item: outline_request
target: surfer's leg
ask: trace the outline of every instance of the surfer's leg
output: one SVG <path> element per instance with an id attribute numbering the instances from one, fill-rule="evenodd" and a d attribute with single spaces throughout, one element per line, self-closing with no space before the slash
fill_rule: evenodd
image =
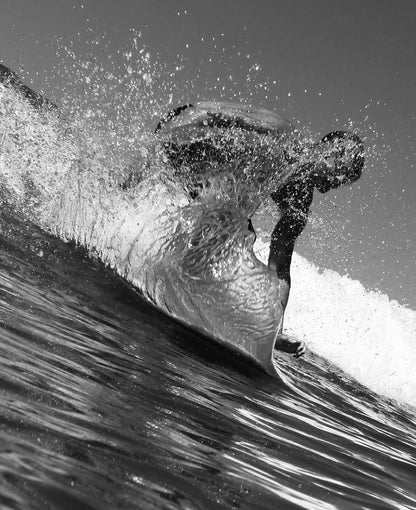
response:
<path id="1" fill-rule="evenodd" d="M 296 240 L 304 229 L 307 221 L 307 214 L 309 207 L 308 203 L 307 209 L 300 214 L 295 208 L 293 211 L 289 209 L 283 212 L 283 216 L 276 225 L 271 237 L 270 251 L 269 254 L 268 266 L 271 270 L 275 271 L 280 281 L 280 287 L 281 303 L 284 311 L 286 308 L 289 296 L 291 283 L 290 270 L 292 256 Z"/>
<path id="2" fill-rule="evenodd" d="M 276 226 L 272 234 L 269 258 L 268 264 L 269 268 L 276 272 L 279 279 L 280 289 L 279 289 L 282 308 L 284 313 L 288 302 L 291 284 L 290 269 L 293 251 L 296 239 L 303 229 L 304 223 L 301 225 L 294 225 L 289 216 L 284 216 Z M 305 343 L 293 336 L 286 335 L 282 332 L 283 326 L 283 317 L 282 320 L 280 330 L 275 343 L 275 349 L 284 352 L 292 354 L 296 357 L 302 356 L 305 352 Z"/>
<path id="3" fill-rule="evenodd" d="M 294 237 L 287 218 L 283 217 L 276 226 L 272 234 L 270 248 L 268 263 L 268 267 L 277 274 L 280 282 L 280 298 L 283 312 L 286 308 L 289 297 L 291 282 L 290 273 L 290 269 L 295 240 L 297 236 Z"/>

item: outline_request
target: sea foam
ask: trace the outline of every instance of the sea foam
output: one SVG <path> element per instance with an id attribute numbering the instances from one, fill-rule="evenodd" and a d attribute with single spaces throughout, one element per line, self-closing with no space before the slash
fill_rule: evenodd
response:
<path id="1" fill-rule="evenodd" d="M 292 262 L 292 284 L 290 297 L 285 317 L 285 329 L 290 333 L 303 339 L 309 349 L 334 364 L 353 377 L 360 383 L 377 393 L 416 407 L 416 311 L 399 304 L 381 292 L 366 290 L 360 282 L 328 269 L 321 270 L 305 258 L 295 253 Z M 258 240 L 255 245 L 255 253 L 263 262 L 267 262 L 268 246 L 264 241 Z"/>

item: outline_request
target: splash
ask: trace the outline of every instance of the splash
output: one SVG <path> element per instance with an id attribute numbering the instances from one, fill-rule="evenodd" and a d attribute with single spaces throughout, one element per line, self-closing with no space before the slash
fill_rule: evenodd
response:
<path id="1" fill-rule="evenodd" d="M 86 148 L 84 143 L 78 143 L 80 132 L 60 127 L 61 119 L 53 113 L 35 112 L 13 91 L 2 87 L 2 129 L 7 135 L 4 139 L 1 166 L 3 200 L 28 221 L 65 240 L 75 241 L 112 268 L 160 308 L 177 319 L 249 356 L 271 373 L 277 373 L 272 361 L 273 347 L 282 316 L 277 277 L 255 258 L 252 248 L 254 235 L 248 230 L 246 210 L 229 196 L 218 196 L 214 180 L 208 183 L 209 192 L 201 194 L 200 199 L 193 202 L 157 144 L 150 150 L 151 156 L 142 164 L 136 162 L 138 177 L 133 184 L 125 185 L 132 168 L 113 167 L 105 151 L 101 152 L 102 134 L 98 136 L 98 142 Z M 253 186 L 253 174 L 249 182 Z"/>

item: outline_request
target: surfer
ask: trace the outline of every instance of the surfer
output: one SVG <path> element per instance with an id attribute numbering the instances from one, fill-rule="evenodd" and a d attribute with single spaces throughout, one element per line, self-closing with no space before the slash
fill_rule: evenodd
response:
<path id="1" fill-rule="evenodd" d="M 340 186 L 353 183 L 360 178 L 364 162 L 364 148 L 361 140 L 357 135 L 343 131 L 336 131 L 326 135 L 315 147 L 322 157 L 315 164 L 308 163 L 295 177 L 271 194 L 271 198 L 275 201 L 279 208 L 281 216 L 272 233 L 268 263 L 268 267 L 277 274 L 281 288 L 281 303 L 284 311 L 288 302 L 291 284 L 290 269 L 295 242 L 306 226 L 315 188 L 321 193 L 325 193 Z M 275 348 L 290 352 L 295 349 L 295 355 L 300 357 L 304 352 L 304 344 L 294 337 L 282 334 L 283 320 L 278 341 L 282 342 Z"/>
<path id="2" fill-rule="evenodd" d="M 198 105 L 186 105 L 176 109 L 159 122 L 156 132 L 185 113 L 185 120 L 170 132 L 171 140 L 163 145 L 170 164 L 179 172 L 182 165 L 202 171 L 213 161 L 216 168 L 233 167 L 237 158 L 244 165 L 254 159 L 262 162 L 260 166 L 269 174 L 287 164 L 298 167 L 271 195 L 281 211 L 281 217 L 275 227 L 272 235 L 268 265 L 270 270 L 276 273 L 279 281 L 279 294 L 281 305 L 279 331 L 274 344 L 275 349 L 293 354 L 297 357 L 304 355 L 305 347 L 303 342 L 282 332 L 284 314 L 290 293 L 290 266 L 295 243 L 306 224 L 315 188 L 324 193 L 341 185 L 355 182 L 360 176 L 364 161 L 362 141 L 355 135 L 340 131 L 329 134 L 313 147 L 309 160 L 302 157 L 302 147 L 299 153 L 272 161 L 261 149 L 257 154 L 251 150 L 255 136 L 272 135 L 279 144 L 292 129 L 291 124 L 284 118 L 272 112 L 233 104 L 213 103 L 202 108 Z M 22 83 L 18 75 L 0 63 L 0 83 L 17 90 L 35 109 L 56 109 L 54 104 Z M 233 131 L 247 134 L 247 138 L 243 140 L 243 149 L 232 146 Z M 189 189 L 191 198 L 197 198 L 200 188 L 196 180 L 196 184 Z M 231 137 L 222 145 L 221 136 L 224 131 L 231 132 Z M 232 151 L 226 150 L 226 144 L 231 141 Z M 121 186 L 127 188 L 130 181 Z M 254 230 L 249 219 L 249 227 Z"/>
<path id="3" fill-rule="evenodd" d="M 281 215 L 272 233 L 268 264 L 269 269 L 276 273 L 279 280 L 281 305 L 283 312 L 280 328 L 275 344 L 275 349 L 301 357 L 305 352 L 305 343 L 294 337 L 283 333 L 283 319 L 289 296 L 291 282 L 290 271 L 292 256 L 296 240 L 306 226 L 315 188 L 322 193 L 356 181 L 361 175 L 364 162 L 362 142 L 357 135 L 343 131 L 335 131 L 327 135 L 317 143 L 307 147 L 299 145 L 298 150 L 286 155 L 282 164 L 297 166 L 288 179 L 272 193 L 271 197 L 278 205 Z M 187 104 L 170 111 L 158 124 L 154 132 L 158 133 L 168 124 L 169 139 L 164 144 L 164 150 L 172 166 L 179 172 L 182 166 L 197 169 L 213 163 L 220 166 L 232 164 L 232 151 L 222 150 L 215 137 L 215 130 L 233 129 L 262 134 L 274 134 L 278 140 L 283 134 L 291 131 L 291 124 L 281 116 L 265 110 L 252 110 L 239 105 L 224 103 L 224 112 L 218 102 L 215 111 L 201 109 L 198 114 L 198 105 Z M 190 198 L 196 198 L 200 192 L 197 186 L 190 189 Z M 248 222 L 248 229 L 255 233 L 250 218 Z M 270 160 L 272 166 L 276 163 Z"/>

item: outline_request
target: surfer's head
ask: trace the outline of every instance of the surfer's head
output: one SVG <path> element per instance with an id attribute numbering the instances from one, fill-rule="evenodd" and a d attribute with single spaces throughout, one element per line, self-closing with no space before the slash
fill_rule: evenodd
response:
<path id="1" fill-rule="evenodd" d="M 335 189 L 343 185 L 350 184 L 356 181 L 360 178 L 364 164 L 364 147 L 360 137 L 355 134 L 344 131 L 334 131 L 324 136 L 317 145 L 324 159 L 325 163 L 321 170 L 315 173 L 314 178 L 314 185 L 320 192 L 325 193 L 331 189 Z"/>

